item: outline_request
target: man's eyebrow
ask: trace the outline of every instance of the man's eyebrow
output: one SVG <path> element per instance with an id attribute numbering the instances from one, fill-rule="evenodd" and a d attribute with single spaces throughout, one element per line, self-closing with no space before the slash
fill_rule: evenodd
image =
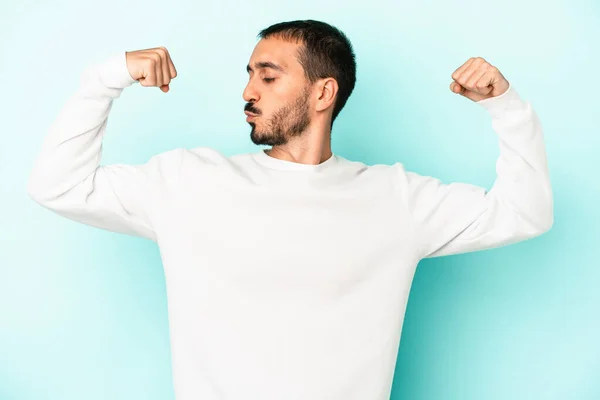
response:
<path id="1" fill-rule="evenodd" d="M 254 65 L 256 69 L 260 69 L 269 68 L 282 72 L 285 72 L 283 68 L 280 66 L 272 62 L 256 62 Z M 247 65 L 247 72 L 249 73 L 254 70 L 249 66 L 251 65 Z"/>

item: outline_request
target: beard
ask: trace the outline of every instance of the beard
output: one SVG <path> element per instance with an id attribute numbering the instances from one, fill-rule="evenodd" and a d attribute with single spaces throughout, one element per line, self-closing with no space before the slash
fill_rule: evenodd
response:
<path id="1" fill-rule="evenodd" d="M 310 123 L 309 108 L 309 97 L 310 91 L 306 87 L 301 95 L 294 101 L 276 111 L 273 115 L 265 124 L 265 126 L 258 129 L 255 122 L 249 122 L 252 129 L 250 136 L 253 143 L 257 145 L 261 145 L 278 146 L 287 144 L 291 138 L 301 136 Z"/>

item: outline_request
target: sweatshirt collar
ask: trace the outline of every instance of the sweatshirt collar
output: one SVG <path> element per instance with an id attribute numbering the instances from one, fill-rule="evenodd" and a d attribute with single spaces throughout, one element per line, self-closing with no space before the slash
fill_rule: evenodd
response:
<path id="1" fill-rule="evenodd" d="M 338 158 L 333 152 L 330 158 L 316 165 L 299 163 L 280 159 L 267 155 L 264 148 L 263 149 L 253 154 L 255 161 L 264 166 L 273 169 L 284 171 L 314 172 L 321 172 L 335 165 L 338 161 Z"/>

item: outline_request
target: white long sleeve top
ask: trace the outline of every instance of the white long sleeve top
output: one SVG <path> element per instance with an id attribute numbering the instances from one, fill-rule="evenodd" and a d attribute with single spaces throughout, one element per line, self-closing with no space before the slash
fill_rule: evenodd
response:
<path id="1" fill-rule="evenodd" d="M 511 85 L 505 94 L 476 103 L 488 111 L 501 150 L 496 163 L 497 177 L 490 190 L 466 183 L 446 183 L 405 170 L 401 163 L 370 166 L 335 155 L 318 165 L 307 165 L 276 159 L 261 151 L 228 157 L 211 148 L 175 149 L 156 155 L 142 165 L 101 165 L 102 142 L 111 107 L 124 89 L 136 83 L 128 73 L 124 52 L 86 69 L 77 92 L 66 103 L 46 137 L 27 184 L 31 199 L 66 218 L 103 229 L 148 238 L 158 244 L 166 278 L 174 389 L 177 400 L 389 400 L 405 309 L 415 268 L 421 259 L 493 248 L 533 238 L 549 230 L 553 222 L 553 203 L 541 125 L 530 104 L 522 100 Z"/>

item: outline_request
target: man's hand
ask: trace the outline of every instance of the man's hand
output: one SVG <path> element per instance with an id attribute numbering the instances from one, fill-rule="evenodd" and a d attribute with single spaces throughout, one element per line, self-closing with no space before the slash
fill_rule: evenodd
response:
<path id="1" fill-rule="evenodd" d="M 159 87 L 165 93 L 169 91 L 169 86 L 171 79 L 175 78 L 177 74 L 175 67 L 166 48 L 161 47 L 155 48 L 126 52 L 126 60 L 128 71 L 132 78 L 139 81 L 142 86 L 154 86 Z"/>
<path id="2" fill-rule="evenodd" d="M 509 87 L 509 83 L 500 72 L 498 69 L 480 57 L 475 57 L 468 60 L 452 74 L 452 79 L 455 81 L 451 83 L 450 88 L 453 92 L 461 95 L 475 102 L 500 95 L 507 91 Z"/>

